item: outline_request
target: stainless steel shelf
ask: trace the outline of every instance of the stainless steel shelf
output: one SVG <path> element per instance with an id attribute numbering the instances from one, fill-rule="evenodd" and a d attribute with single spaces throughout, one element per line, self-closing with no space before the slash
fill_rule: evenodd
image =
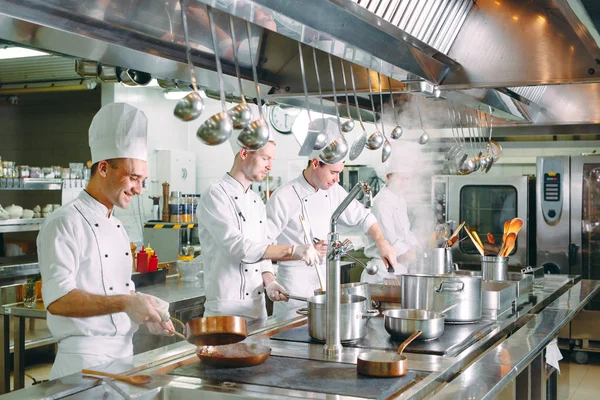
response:
<path id="1" fill-rule="evenodd" d="M 35 231 L 39 231 L 42 225 L 46 220 L 46 218 L 35 218 L 31 219 L 18 219 L 0 220 L 0 233 L 16 232 Z"/>
<path id="2" fill-rule="evenodd" d="M 62 190 L 63 180 L 61 179 L 55 179 L 33 178 L 0 178 L 0 190 Z"/>

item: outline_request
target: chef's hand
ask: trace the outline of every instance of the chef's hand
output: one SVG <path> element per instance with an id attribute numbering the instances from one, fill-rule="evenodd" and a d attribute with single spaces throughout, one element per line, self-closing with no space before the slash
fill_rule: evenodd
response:
<path id="1" fill-rule="evenodd" d="M 175 329 L 172 322 L 169 320 L 170 321 L 157 323 L 152 322 L 146 323 L 146 325 L 151 334 L 158 335 L 173 336 L 174 334 L 172 333 Z"/>
<path id="2" fill-rule="evenodd" d="M 138 325 L 144 324 L 149 322 L 160 323 L 162 320 L 160 313 L 156 310 L 159 306 L 154 297 L 142 294 L 136 294 L 134 295 L 126 296 L 126 301 L 124 310 L 131 319 Z"/>
<path id="3" fill-rule="evenodd" d="M 277 282 L 274 280 L 267 285 L 266 290 L 268 297 L 273 301 L 282 301 L 286 302 L 289 300 L 287 296 L 287 291 Z"/>
<path id="4" fill-rule="evenodd" d="M 320 264 L 319 257 L 319 253 L 316 249 L 314 245 L 310 244 L 305 245 L 295 246 L 291 258 L 294 260 L 303 260 L 308 265 Z"/>
<path id="5" fill-rule="evenodd" d="M 381 258 L 388 267 L 390 266 L 395 269 L 396 265 L 396 253 L 394 249 L 387 240 L 381 240 L 376 243 L 377 247 Z"/>

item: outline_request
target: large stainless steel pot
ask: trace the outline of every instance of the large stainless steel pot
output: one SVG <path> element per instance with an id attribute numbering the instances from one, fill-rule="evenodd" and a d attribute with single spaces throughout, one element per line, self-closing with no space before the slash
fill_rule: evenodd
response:
<path id="1" fill-rule="evenodd" d="M 365 297 L 366 299 L 367 309 L 371 309 L 372 305 L 369 287 L 369 284 L 365 282 L 356 282 L 352 283 L 348 283 L 340 285 L 340 290 L 341 294 L 355 295 Z M 326 292 L 319 289 L 314 290 L 314 295 L 319 295 L 326 294 Z"/>
<path id="2" fill-rule="evenodd" d="M 478 321 L 481 317 L 482 313 L 481 296 L 482 278 L 478 276 L 434 275 L 413 275 L 402 275 L 402 309 L 425 309 L 435 311 L 439 311 L 452 304 L 459 303 L 459 305 L 447 312 L 446 323 L 470 323 Z"/>
<path id="3" fill-rule="evenodd" d="M 365 297 L 353 295 L 342 294 L 340 302 L 340 336 L 342 342 L 358 340 L 366 335 L 367 331 L 366 325 L 368 316 L 373 312 L 367 312 L 367 301 Z M 327 317 L 326 313 L 327 295 L 317 295 L 308 299 L 308 325 L 310 338 L 320 341 L 325 341 L 327 329 Z"/>

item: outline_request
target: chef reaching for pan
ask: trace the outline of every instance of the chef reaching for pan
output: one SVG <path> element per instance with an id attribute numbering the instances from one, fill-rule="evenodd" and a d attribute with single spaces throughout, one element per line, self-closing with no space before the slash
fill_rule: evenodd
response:
<path id="1" fill-rule="evenodd" d="M 49 378 L 54 379 L 118 359 L 133 355 L 132 337 L 139 324 L 146 324 L 152 333 L 166 333 L 174 329 L 168 317 L 168 304 L 152 296 L 135 294 L 131 274 L 130 242 L 122 223 L 113 215 L 114 207 L 127 208 L 132 198 L 142 193 L 142 183 L 147 175 L 147 153 L 146 149 L 147 119 L 143 112 L 125 103 L 113 103 L 103 106 L 94 117 L 89 130 L 89 141 L 93 162 L 89 184 L 79 196 L 53 213 L 44 224 L 37 238 L 38 257 L 42 280 L 43 299 L 48 312 L 47 321 L 51 333 L 58 342 L 58 352 Z"/>
<path id="2" fill-rule="evenodd" d="M 339 183 L 339 175 L 344 167 L 344 163 L 326 164 L 319 159 L 320 151 L 315 151 L 309 156 L 308 165 L 299 176 L 276 190 L 267 204 L 267 212 L 270 237 L 278 242 L 305 245 L 305 236 L 299 216 L 306 220 L 313 237 L 322 239 L 327 238 L 330 228 L 330 220 L 333 213 L 348 194 Z M 385 238 L 373 214 L 360 203 L 354 199 L 341 215 L 338 221 L 345 226 L 358 228 L 373 239 L 381 258 L 395 268 L 396 256 L 394 250 Z M 278 268 L 278 278 L 283 286 L 295 296 L 306 297 L 312 296 L 315 289 L 320 288 L 318 274 L 312 269 L 307 270 L 302 263 L 291 261 L 281 261 Z M 282 314 L 293 308 L 306 304 L 292 299 L 289 303 L 275 303 L 274 314 Z M 332 142 L 339 134 L 336 122 L 327 121 L 328 144 Z M 321 259 L 316 265 L 321 271 L 320 276 L 325 276 L 325 260 Z M 322 240 L 317 246 L 327 246 Z"/>
<path id="3" fill-rule="evenodd" d="M 271 260 L 297 260 L 309 266 L 325 255 L 326 246 L 300 243 L 296 245 L 280 244 L 276 245 L 266 236 L 267 220 L 265 206 L 260 197 L 253 191 L 248 188 L 253 181 L 263 181 L 271 167 L 276 154 L 276 145 L 274 141 L 270 141 L 259 150 L 251 151 L 241 148 L 236 142 L 233 134 L 230 141 L 235 154 L 232 169 L 209 188 L 201 197 L 198 216 L 199 226 L 199 239 L 202 246 L 204 261 L 204 278 L 206 290 L 205 316 L 232 315 L 254 319 L 259 318 L 266 318 L 265 291 L 270 299 L 277 302 L 288 300 L 286 290 L 275 280 Z"/>

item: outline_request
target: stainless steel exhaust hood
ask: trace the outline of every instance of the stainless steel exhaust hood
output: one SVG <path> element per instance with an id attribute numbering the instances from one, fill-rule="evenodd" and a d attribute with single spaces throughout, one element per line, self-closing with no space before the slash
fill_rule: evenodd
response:
<path id="1" fill-rule="evenodd" d="M 600 62 L 598 41 L 589 2 L 582 0 L 417 0 L 190 0 L 187 11 L 191 21 L 192 56 L 199 84 L 205 88 L 216 89 L 214 58 L 205 21 L 205 4 L 215 7 L 221 43 L 226 92 L 237 93 L 228 32 L 227 15 L 234 15 L 245 93 L 250 96 L 254 93 L 249 66 L 255 62 L 268 100 L 303 106 L 297 42 L 316 48 L 325 96 L 330 97 L 332 91 L 325 54 L 335 55 L 334 66 L 342 59 L 354 63 L 360 100 L 367 106 L 367 69 L 392 77 L 392 92 L 414 94 L 456 101 L 487 112 L 491 105 L 493 114 L 512 124 L 550 125 L 600 122 Z M 157 78 L 188 81 L 178 0 L 147 0 L 142 3 L 125 0 L 113 0 L 103 9 L 93 0 L 70 2 L 58 0 L 0 0 L 0 39 L 57 53 L 147 72 Z M 316 96 L 315 71 L 306 62 L 310 96 Z M 245 20 L 253 24 L 250 41 L 245 34 Z M 247 44 L 252 45 L 256 60 L 248 59 Z M 336 79 L 337 90 L 342 91 L 341 79 Z"/>

